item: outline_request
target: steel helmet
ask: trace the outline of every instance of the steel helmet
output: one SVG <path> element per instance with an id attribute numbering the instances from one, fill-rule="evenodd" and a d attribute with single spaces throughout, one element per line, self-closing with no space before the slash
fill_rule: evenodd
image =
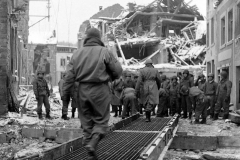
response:
<path id="1" fill-rule="evenodd" d="M 145 64 L 152 64 L 152 60 L 151 59 L 147 59 L 145 62 Z"/>
<path id="2" fill-rule="evenodd" d="M 162 80 L 166 80 L 167 79 L 166 75 L 162 75 L 161 78 Z"/>
<path id="3" fill-rule="evenodd" d="M 210 77 L 214 78 L 214 74 L 213 73 L 209 73 L 208 76 L 209 77 Z"/>
<path id="4" fill-rule="evenodd" d="M 175 80 L 173 79 L 178 80 L 177 76 L 174 76 L 170 79 Z"/>
<path id="5" fill-rule="evenodd" d="M 189 71 L 188 70 L 184 70 L 183 73 L 184 74 L 188 74 L 189 76 Z"/>
<path id="6" fill-rule="evenodd" d="M 228 73 L 226 71 L 222 71 L 220 75 L 225 78 L 229 77 L 228 76 Z"/>
<path id="7" fill-rule="evenodd" d="M 37 72 L 37 76 L 39 74 L 44 74 L 44 71 L 40 70 L 38 70 Z"/>

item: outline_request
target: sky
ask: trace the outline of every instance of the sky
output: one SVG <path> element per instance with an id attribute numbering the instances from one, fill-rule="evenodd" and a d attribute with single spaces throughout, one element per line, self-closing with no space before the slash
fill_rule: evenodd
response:
<path id="1" fill-rule="evenodd" d="M 30 17 L 29 22 L 29 26 L 31 26 L 29 30 L 29 42 L 38 43 L 45 41 L 52 35 L 53 30 L 56 30 L 57 40 L 58 42 L 63 41 L 71 43 L 77 43 L 77 36 L 79 28 L 82 22 L 88 19 L 93 15 L 99 11 L 99 6 L 103 6 L 103 9 L 114 4 L 118 3 L 125 8 L 128 2 L 135 2 L 139 5 L 146 5 L 152 2 L 152 0 L 50 0 L 50 19 L 47 18 L 38 23 L 33 26 L 32 25 L 48 15 L 47 2 L 46 0 L 36 1 L 30 0 L 30 8 L 29 13 Z M 191 5 L 197 4 L 200 12 L 203 16 L 206 16 L 206 0 L 192 0 Z M 191 0 L 186 0 L 184 1 L 188 2 Z M 42 15 L 44 17 L 38 17 Z"/>

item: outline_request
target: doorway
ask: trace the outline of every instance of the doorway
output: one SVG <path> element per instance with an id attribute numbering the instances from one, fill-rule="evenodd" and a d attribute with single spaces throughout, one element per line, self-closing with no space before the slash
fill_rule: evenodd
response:
<path id="1" fill-rule="evenodd" d="M 236 69 L 236 101 L 237 105 L 236 103 L 236 109 L 240 109 L 240 66 L 237 66 Z"/>

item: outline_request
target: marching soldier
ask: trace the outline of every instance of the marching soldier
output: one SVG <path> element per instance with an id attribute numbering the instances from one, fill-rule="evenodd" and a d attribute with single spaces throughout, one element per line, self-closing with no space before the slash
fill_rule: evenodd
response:
<path id="1" fill-rule="evenodd" d="M 44 72 L 39 70 L 38 72 L 37 70 L 37 77 L 33 82 L 33 87 L 34 93 L 38 103 L 37 112 L 39 119 L 42 119 L 42 105 L 43 103 L 46 109 L 46 117 L 47 119 L 51 119 L 50 112 L 50 108 L 49 99 L 48 99 L 50 95 L 50 91 L 48 87 L 47 81 L 44 78 Z"/>
<path id="2" fill-rule="evenodd" d="M 86 37 L 83 44 L 83 47 L 76 52 L 72 57 L 71 62 L 67 65 L 69 66 L 63 86 L 63 95 L 62 99 L 67 101 L 70 97 L 71 87 L 73 86 L 75 81 L 79 82 L 78 92 L 79 112 L 81 124 L 83 128 L 84 135 L 83 140 L 83 145 L 86 149 L 88 154 L 88 159 L 93 160 L 97 159 L 96 151 L 99 141 L 103 138 L 107 131 L 108 127 L 108 122 L 110 117 L 110 113 L 109 109 L 111 100 L 111 96 L 110 91 L 108 84 L 109 80 L 115 81 L 113 80 L 120 78 L 122 72 L 122 68 L 120 64 L 111 52 L 106 48 L 104 44 L 101 40 L 101 34 L 99 30 L 94 28 L 92 28 L 86 31 Z"/>
<path id="3" fill-rule="evenodd" d="M 206 96 L 207 102 L 207 107 L 211 106 L 210 107 L 210 117 L 213 118 L 214 116 L 215 102 L 215 98 L 216 92 L 218 85 L 214 80 L 214 74 L 210 73 L 209 73 L 208 77 L 208 81 L 206 82 L 203 90 Z"/>
<path id="4" fill-rule="evenodd" d="M 160 76 L 157 69 L 156 70 L 152 64 L 152 60 L 151 59 L 147 59 L 145 63 L 146 66 L 142 69 L 140 70 L 140 74 L 137 83 L 136 88 L 136 92 L 139 98 L 140 86 L 140 84 L 143 83 L 143 93 L 144 91 L 143 103 L 145 107 L 146 115 L 146 122 L 150 122 L 151 120 L 151 112 L 153 109 L 154 105 L 157 105 L 159 102 L 158 90 L 160 87 L 160 80 L 161 82 Z"/>
<path id="5" fill-rule="evenodd" d="M 218 87 L 216 93 L 217 103 L 215 108 L 214 119 L 215 120 L 217 120 L 221 109 L 222 107 L 224 111 L 224 114 L 223 119 L 227 119 L 229 114 L 229 109 L 230 97 L 232 85 L 232 82 L 227 79 L 228 77 L 228 73 L 226 71 L 222 71 L 220 75 L 221 77 L 221 79 L 219 83 L 218 82 Z"/>

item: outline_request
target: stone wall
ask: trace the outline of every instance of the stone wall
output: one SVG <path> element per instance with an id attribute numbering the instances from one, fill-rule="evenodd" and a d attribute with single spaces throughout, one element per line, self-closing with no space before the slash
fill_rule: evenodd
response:
<path id="1" fill-rule="evenodd" d="M 9 43 L 10 37 L 10 29 L 9 31 L 10 25 L 8 19 L 9 0 L 0 0 L 0 115 L 3 115 L 7 113 L 8 109 L 8 99 L 7 94 L 8 96 L 7 86 L 7 76 L 9 65 L 10 47 L 10 41 Z"/>

